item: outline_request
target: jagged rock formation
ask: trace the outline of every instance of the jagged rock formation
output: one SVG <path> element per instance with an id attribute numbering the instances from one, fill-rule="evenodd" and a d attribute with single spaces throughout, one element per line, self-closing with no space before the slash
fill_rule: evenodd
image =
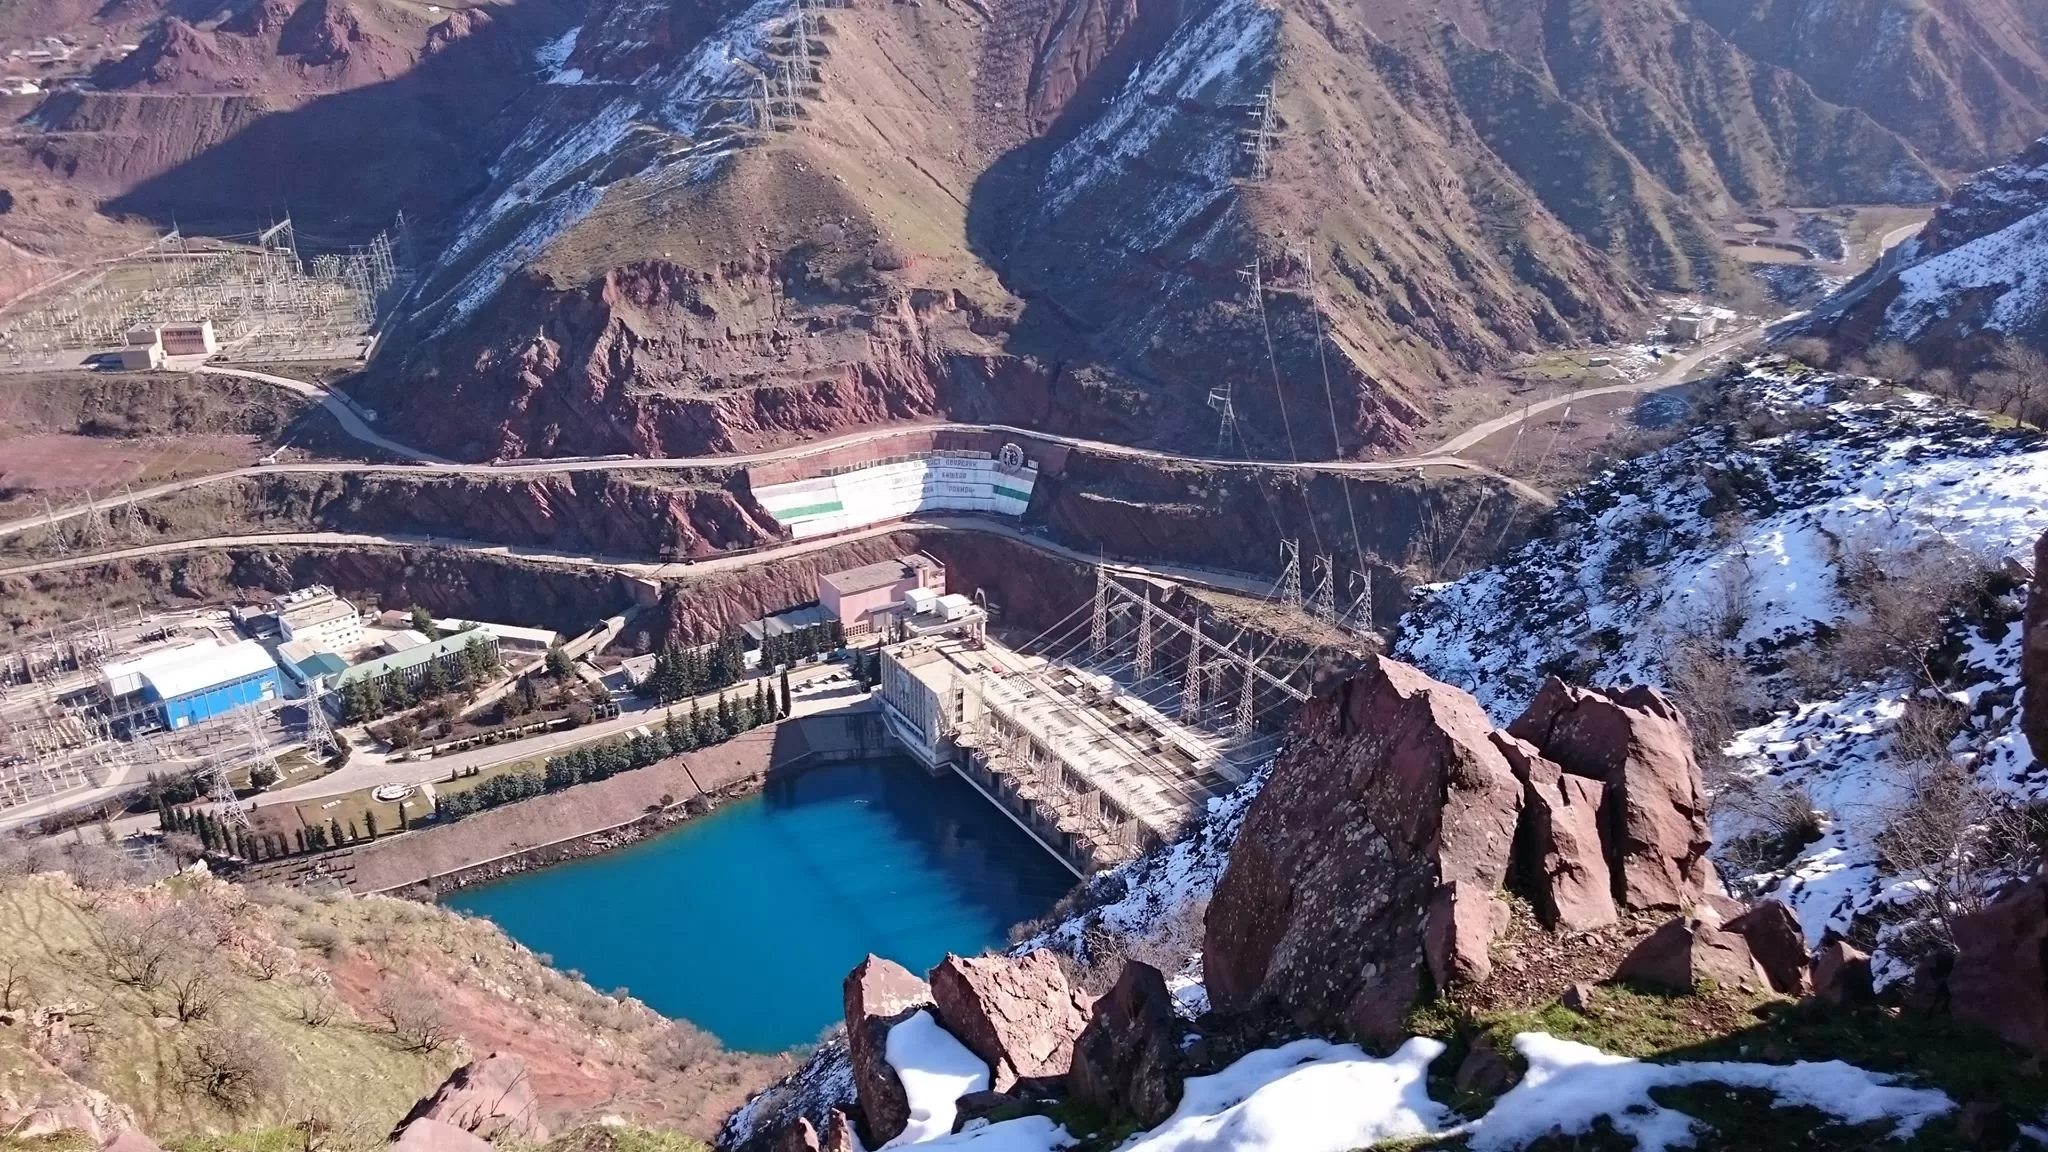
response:
<path id="1" fill-rule="evenodd" d="M 1379 659 L 1358 677 L 1304 706 L 1291 743 L 1254 803 L 1205 917 L 1204 974 L 1213 1006 L 1226 1012 L 1276 1007 L 1301 1027 L 1386 1041 L 1398 1040 L 1403 1016 L 1430 978 L 1440 987 L 1455 978 L 1484 979 L 1487 943 L 1498 928 L 1492 895 L 1506 881 L 1522 790 L 1505 757 L 1489 739 L 1492 726 L 1471 696 L 1394 661 Z"/>
<path id="2" fill-rule="evenodd" d="M 1985 908 L 1957 918 L 1953 924 L 1955 951 L 1947 973 L 1923 971 L 1916 979 L 1925 986 L 1915 990 L 1919 996 L 2038 1055 L 2048 1055 L 2048 880 L 2036 877 L 2012 885 Z"/>
<path id="3" fill-rule="evenodd" d="M 1074 1042 L 1088 1022 L 1089 999 L 1072 989 L 1053 954 L 1040 950 L 1015 959 L 997 956 L 963 958 L 950 954 L 929 972 L 930 991 L 939 1017 L 958 1040 L 990 1066 L 991 1090 L 1003 1094 L 1019 1087 L 1045 1086 L 1066 1076 L 1073 1061 Z"/>
<path id="4" fill-rule="evenodd" d="M 1130 1115 L 1149 1128 L 1164 1121 L 1177 1105 L 1178 1080 L 1171 1074 L 1178 1051 L 1179 1030 L 1171 996 L 1161 973 L 1151 965 L 1128 959 L 1112 988 L 1093 1004 L 1090 1018 L 1074 1045 L 1072 1065 L 1066 1081 L 1069 1095 L 1110 1115 Z"/>
<path id="5" fill-rule="evenodd" d="M 1635 947 L 1614 974 L 1616 979 L 1632 981 L 1671 992 L 1688 993 L 1703 981 L 1710 980 L 1722 988 L 1758 991 L 1769 987 L 1768 977 L 1753 956 L 1743 935 L 1718 926 L 1712 918 L 1681 916 L 1669 921 Z"/>
<path id="6" fill-rule="evenodd" d="M 1383 1042 L 1398 1038 L 1405 1011 L 1430 985 L 1483 984 L 1492 973 L 1488 949 L 1508 921 L 1495 892 L 1507 885 L 1527 895 L 1547 926 L 1580 932 L 1612 924 L 1622 910 L 1686 908 L 1712 900 L 1711 920 L 1679 922 L 1647 943 L 1631 974 L 1688 988 L 1697 976 L 1736 977 L 1766 987 L 1742 933 L 1719 928 L 1725 903 L 1707 866 L 1699 774 L 1683 717 L 1652 690 L 1603 691 L 1573 688 L 1553 680 L 1507 734 L 1497 731 L 1470 695 L 1384 657 L 1357 677 L 1303 707 L 1286 750 L 1252 805 L 1206 914 L 1203 966 L 1211 1004 L 1226 1014 L 1277 1010 L 1300 1027 Z M 1778 926 L 1758 914 L 1759 934 Z"/>
<path id="7" fill-rule="evenodd" d="M 1704 796 L 1685 718 L 1657 690 L 1640 685 L 1621 691 L 1576 688 L 1554 677 L 1548 679 L 1526 712 L 1509 726 L 1508 733 L 1526 741 L 1571 773 L 1603 781 L 1602 813 L 1616 902 L 1630 908 L 1684 908 L 1719 886 L 1705 852 L 1710 843 Z"/>
<path id="8" fill-rule="evenodd" d="M 1752 908 L 1725 921 L 1721 926 L 1725 931 L 1743 937 L 1750 952 L 1766 975 L 1773 990 L 1789 996 L 1803 996 L 1812 992 L 1811 960 L 1803 929 L 1796 915 L 1781 901 L 1769 899 L 1759 902 Z"/>
<path id="9" fill-rule="evenodd" d="M 847 1040 L 855 1087 L 860 1105 L 864 1145 L 878 1148 L 902 1132 L 909 1119 L 909 1102 L 900 1081 L 884 1055 L 888 1029 L 920 1010 L 932 1007 L 931 990 L 927 983 L 894 962 L 871 954 L 847 975 L 843 987 Z"/>
<path id="10" fill-rule="evenodd" d="M 539 1101 L 527 1076 L 526 1064 L 516 1057 L 495 1053 L 457 1068 L 433 1094 L 420 1100 L 394 1130 L 391 1137 L 397 1141 L 412 1124 L 425 1120 L 453 1126 L 487 1141 L 511 1139 L 532 1143 L 545 1143 L 549 1132 L 539 1115 Z"/>

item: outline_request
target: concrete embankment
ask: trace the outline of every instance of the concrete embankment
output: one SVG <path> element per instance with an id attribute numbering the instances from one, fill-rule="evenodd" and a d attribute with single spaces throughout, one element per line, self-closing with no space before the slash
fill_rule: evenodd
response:
<path id="1" fill-rule="evenodd" d="M 753 730 L 730 741 L 609 778 L 475 814 L 456 823 L 430 827 L 330 853 L 260 866 L 241 875 L 244 880 L 301 884 L 324 879 L 362 893 L 381 892 L 430 899 L 442 893 L 564 861 L 588 857 L 638 841 L 760 788 L 771 773 L 797 771 L 814 764 L 896 754 L 874 705 L 863 701 L 829 712 L 799 717 Z"/>

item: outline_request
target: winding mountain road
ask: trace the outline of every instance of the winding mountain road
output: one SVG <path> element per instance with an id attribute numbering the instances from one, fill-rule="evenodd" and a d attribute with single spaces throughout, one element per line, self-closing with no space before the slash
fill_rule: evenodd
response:
<path id="1" fill-rule="evenodd" d="M 1172 563 L 1139 564 L 1111 561 L 1025 531 L 1012 521 L 964 514 L 914 516 L 831 536 L 796 541 L 765 549 L 725 554 L 689 563 L 655 562 L 594 554 L 577 554 L 446 537 L 329 532 L 240 534 L 130 547 L 0 568 L 0 579 L 95 566 L 106 563 L 220 549 L 283 546 L 374 548 L 430 548 L 584 569 L 601 569 L 644 579 L 670 579 L 718 573 L 832 548 L 846 543 L 906 530 L 969 532 L 1003 537 L 1069 560 L 1092 565 L 1100 563 L 1112 571 L 1203 586 L 1226 592 L 1264 596 L 1274 591 L 1270 581 L 1238 573 Z"/>

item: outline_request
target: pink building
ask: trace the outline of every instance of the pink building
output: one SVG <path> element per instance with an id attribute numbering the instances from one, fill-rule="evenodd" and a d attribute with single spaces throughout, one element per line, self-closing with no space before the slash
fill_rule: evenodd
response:
<path id="1" fill-rule="evenodd" d="M 908 591 L 926 589 L 942 594 L 946 587 L 944 566 L 922 552 L 853 569 L 819 576 L 818 601 L 828 617 L 836 618 L 849 636 L 869 631 L 876 627 Z"/>

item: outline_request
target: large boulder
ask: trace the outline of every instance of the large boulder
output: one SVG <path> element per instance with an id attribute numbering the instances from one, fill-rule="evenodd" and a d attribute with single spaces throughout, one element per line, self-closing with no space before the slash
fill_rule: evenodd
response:
<path id="1" fill-rule="evenodd" d="M 774 1146 L 774 1152 L 821 1152 L 820 1138 L 815 1125 L 808 1117 L 799 1116 L 782 1128 Z"/>
<path id="2" fill-rule="evenodd" d="M 861 1147 L 853 1131 L 851 1122 L 845 1112 L 837 1107 L 829 1110 L 827 1126 L 821 1145 L 821 1152 L 856 1152 Z"/>
<path id="3" fill-rule="evenodd" d="M 1173 1000 L 1162 975 L 1153 965 L 1127 960 L 1113 987 L 1093 1005 L 1088 1023 L 1076 1041 L 1067 1086 L 1071 1096 L 1114 1117 L 1134 1117 L 1143 1128 L 1154 1128 L 1171 1115 L 1178 1103 L 1178 1083 L 1172 1073 L 1181 1030 L 1174 1011 Z"/>
<path id="4" fill-rule="evenodd" d="M 1779 900 L 1767 899 L 1722 924 L 1723 930 L 1741 935 L 1775 991 L 1790 996 L 1805 996 L 1813 990 L 1809 957 L 1804 930 L 1796 914 Z"/>
<path id="5" fill-rule="evenodd" d="M 843 982 L 843 1001 L 851 1068 L 865 1129 L 864 1145 L 878 1148 L 904 1131 L 910 1117 L 909 1103 L 899 1077 L 884 1055 L 888 1028 L 933 1004 L 931 990 L 922 979 L 894 962 L 871 954 L 852 970 Z"/>
<path id="6" fill-rule="evenodd" d="M 489 1141 L 511 1137 L 524 1142 L 540 1143 L 548 1140 L 548 1131 L 541 1119 L 539 1103 L 520 1057 L 495 1053 L 457 1068 L 432 1095 L 420 1100 L 391 1133 L 395 1141 L 412 1122 L 428 1119 L 449 1124 Z"/>
<path id="7" fill-rule="evenodd" d="M 402 1126 L 388 1146 L 389 1152 L 494 1152 L 492 1144 L 472 1132 L 454 1124 L 424 1117 Z"/>
<path id="8" fill-rule="evenodd" d="M 1813 956 L 1811 968 L 1815 993 L 1823 1000 L 1834 1003 L 1855 1003 L 1869 1000 L 1873 994 L 1873 974 L 1870 956 L 1841 937 L 1833 937 L 1825 941 Z"/>
<path id="9" fill-rule="evenodd" d="M 2048 877 L 2011 885 L 1986 907 L 1957 918 L 1953 925 L 1955 956 L 1946 980 L 1949 1011 L 1959 1018 L 1974 1022 L 2035 1053 L 2048 1056 Z"/>
<path id="10" fill-rule="evenodd" d="M 134 1127 L 123 1127 L 110 1138 L 100 1145 L 100 1152 L 162 1152 L 160 1146 L 144 1133 Z"/>
<path id="11" fill-rule="evenodd" d="M 1380 658 L 1301 709 L 1288 746 L 1250 809 L 1206 913 L 1204 970 L 1212 1005 L 1222 1011 L 1278 1009 L 1304 1029 L 1392 1044 L 1404 1039 L 1403 1018 L 1430 976 L 1439 983 L 1485 968 L 1484 944 L 1500 920 L 1493 894 L 1506 879 L 1523 792 L 1473 697 L 1400 662 Z"/>
<path id="12" fill-rule="evenodd" d="M 1493 737 L 1524 786 L 1524 803 L 1518 847 L 1517 886 L 1528 896 L 1540 921 L 1554 929 L 1580 933 L 1618 921 L 1609 868 L 1600 836 L 1602 798 L 1606 787 L 1599 781 L 1565 772 L 1526 743 L 1504 733 Z"/>
<path id="13" fill-rule="evenodd" d="M 1640 685 L 1621 690 L 1579 689 L 1552 676 L 1526 711 L 1507 730 L 1568 772 L 1603 782 L 1603 836 L 1618 903 L 1629 909 L 1687 908 L 1719 887 L 1705 853 L 1710 843 L 1706 806 L 1689 727 L 1680 712 L 1654 689 Z"/>
<path id="14" fill-rule="evenodd" d="M 1045 1087 L 1065 1078 L 1070 1068 L 1074 1041 L 1087 1023 L 1087 999 L 1074 991 L 1053 953 L 1039 950 L 1019 958 L 996 956 L 965 958 L 949 953 L 927 976 L 939 1020 L 961 1043 L 991 1067 L 991 1090 L 1007 1093 L 1018 1086 Z"/>
<path id="15" fill-rule="evenodd" d="M 1727 989 L 1745 988 L 1760 991 L 1770 986 L 1768 977 L 1755 961 L 1743 936 L 1720 928 L 1711 920 L 1682 916 L 1669 921 L 1635 946 L 1614 974 L 1616 979 L 1635 982 L 1672 992 L 1689 993 L 1704 979 Z"/>
<path id="16" fill-rule="evenodd" d="M 2036 543 L 2032 581 L 2025 612 L 2022 664 L 2022 721 L 2023 729 L 2037 761 L 2048 763 L 2048 534 L 2044 534 Z"/>

